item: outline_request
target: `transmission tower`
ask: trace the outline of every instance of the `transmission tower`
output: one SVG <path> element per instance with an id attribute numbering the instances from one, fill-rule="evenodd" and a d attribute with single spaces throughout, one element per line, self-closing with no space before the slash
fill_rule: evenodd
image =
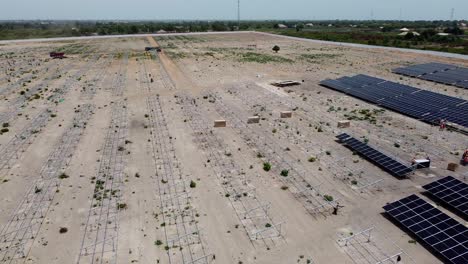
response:
<path id="1" fill-rule="evenodd" d="M 450 20 L 454 21 L 452 20 L 454 20 L 454 16 L 455 10 L 453 7 L 451 10 Z"/>

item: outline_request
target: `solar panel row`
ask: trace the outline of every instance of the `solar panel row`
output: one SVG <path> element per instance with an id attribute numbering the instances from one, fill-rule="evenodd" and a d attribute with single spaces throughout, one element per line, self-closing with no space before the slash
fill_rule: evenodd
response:
<path id="1" fill-rule="evenodd" d="M 451 207 L 459 213 L 462 217 L 468 218 L 468 184 L 465 183 L 451 176 L 447 176 L 447 177 L 423 186 L 423 188 L 429 192 L 433 196 Z"/>
<path id="2" fill-rule="evenodd" d="M 389 204 L 383 207 L 387 214 L 393 219 L 404 227 L 421 240 L 435 252 L 445 259 L 444 263 L 463 264 L 468 263 L 468 228 L 458 222 L 415 195 L 411 195 L 398 201 Z"/>
<path id="3" fill-rule="evenodd" d="M 399 68 L 393 70 L 393 72 L 399 74 L 412 77 L 416 77 L 421 79 L 445 84 L 452 85 L 463 88 L 468 89 L 468 68 L 459 67 L 452 65 L 436 63 L 428 63 L 426 64 L 422 64 Z"/>
<path id="4" fill-rule="evenodd" d="M 373 148 L 367 144 L 356 139 L 352 137 L 345 133 L 344 133 L 337 136 L 338 140 L 343 143 L 351 149 L 390 173 L 395 176 L 401 178 L 405 177 L 409 173 L 413 171 L 412 168 L 401 163 L 381 152 Z"/>
<path id="5" fill-rule="evenodd" d="M 449 122 L 468 127 L 468 101 L 458 98 L 423 90 L 417 88 L 364 75 L 358 75 L 351 77 L 344 77 L 334 80 L 326 80 L 319 83 L 324 86 L 353 96 L 409 116 L 433 124 L 438 124 L 442 118 Z"/>

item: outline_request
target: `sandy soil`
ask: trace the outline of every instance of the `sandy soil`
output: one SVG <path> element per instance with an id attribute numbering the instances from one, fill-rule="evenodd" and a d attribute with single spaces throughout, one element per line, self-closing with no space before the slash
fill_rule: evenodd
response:
<path id="1" fill-rule="evenodd" d="M 433 254 L 388 219 L 381 209 L 385 204 L 415 193 L 465 225 L 462 219 L 422 194 L 422 185 L 448 175 L 465 180 L 468 170 L 462 166 L 455 172 L 446 171 L 448 162 L 457 162 L 467 145 L 466 135 L 437 128 L 322 87 L 318 84 L 321 80 L 363 73 L 468 100 L 468 90 L 395 75 L 390 69 L 403 65 L 435 61 L 468 66 L 468 61 L 384 50 L 372 50 L 304 42 L 251 33 L 147 38 L 130 38 L 7 44 L 0 47 L 0 119 L 9 129 L 0 136 L 0 239 L 0 258 L 3 263 L 375 263 L 401 255 L 403 263 L 442 263 Z M 414 157 L 432 157 L 432 168 L 417 171 L 406 179 L 400 180 L 381 170 L 337 143 L 334 138 L 341 131 L 369 140 L 370 144 L 406 163 Z M 276 88 L 270 84 L 278 80 L 298 80 L 302 85 L 286 88 Z M 69 58 L 52 61 L 46 57 L 51 50 L 64 50 Z M 356 118 L 347 129 L 337 129 L 337 122 L 351 116 Z M 163 53 L 144 53 L 144 46 L 162 46 Z M 279 112 L 293 109 L 293 118 L 280 119 Z M 227 128 L 213 128 L 216 119 L 226 119 Z M 261 117 L 260 124 L 247 124 L 247 118 L 256 115 Z M 278 55 L 271 50 L 274 45 L 282 47 Z M 331 214 L 338 201 L 340 207 L 337 215 Z M 262 169 L 265 162 L 271 163 L 271 171 Z M 326 203 L 324 195 L 333 197 L 334 202 Z M 353 235 L 347 246 L 342 239 Z M 371 117 L 365 118 L 363 111 L 371 111 Z M 286 169 L 289 175 L 279 175 Z"/>

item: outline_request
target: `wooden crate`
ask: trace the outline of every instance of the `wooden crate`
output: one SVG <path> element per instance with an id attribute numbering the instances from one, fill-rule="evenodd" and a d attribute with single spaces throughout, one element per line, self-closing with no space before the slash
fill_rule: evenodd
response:
<path id="1" fill-rule="evenodd" d="M 339 121 L 337 127 L 340 128 L 349 128 L 351 123 L 349 120 L 345 120 L 347 121 Z"/>
<path id="2" fill-rule="evenodd" d="M 280 113 L 280 117 L 283 118 L 292 118 L 292 112 L 290 111 L 283 111 L 281 112 Z"/>
<path id="3" fill-rule="evenodd" d="M 455 172 L 457 170 L 458 166 L 458 164 L 454 163 L 449 163 L 447 167 L 447 170 Z"/>
<path id="4" fill-rule="evenodd" d="M 214 127 L 226 127 L 227 123 L 226 120 L 215 120 L 214 123 Z"/>
<path id="5" fill-rule="evenodd" d="M 249 124 L 259 123 L 260 121 L 260 117 L 258 116 L 252 116 L 254 117 L 249 117 L 247 121 L 248 125 Z"/>

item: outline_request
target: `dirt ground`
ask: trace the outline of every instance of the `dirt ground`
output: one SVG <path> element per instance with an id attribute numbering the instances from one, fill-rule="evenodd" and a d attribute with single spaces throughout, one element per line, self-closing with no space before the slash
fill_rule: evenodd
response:
<path id="1" fill-rule="evenodd" d="M 468 143 L 466 135 L 456 132 L 446 131 L 320 86 L 319 82 L 328 78 L 365 74 L 468 100 L 468 90 L 401 76 L 391 73 L 391 69 L 405 65 L 428 62 L 444 62 L 468 67 L 468 61 L 377 49 L 372 50 L 298 41 L 252 33 L 238 34 L 111 39 L 11 44 L 0 46 L 0 122 L 5 130 L 0 136 L 0 258 L 2 263 L 339 263 L 394 263 L 399 255 L 403 263 L 442 263 L 432 253 L 387 218 L 381 206 L 415 193 L 466 226 L 465 221 L 423 194 L 422 185 L 449 175 L 465 181 L 468 169 L 460 166 L 456 172 L 446 170 L 448 162 L 458 162 Z M 414 158 L 431 157 L 431 168 L 416 171 L 406 179 L 397 179 L 336 142 L 335 136 L 345 131 L 407 164 Z M 273 87 L 271 83 L 279 80 L 298 80 L 301 85 L 283 88 Z M 68 57 L 61 60 L 48 59 L 49 51 L 64 51 Z M 350 128 L 337 128 L 338 121 L 352 119 Z M 144 52 L 145 46 L 161 46 L 163 52 Z M 214 128 L 214 120 L 226 120 L 227 127 Z M 280 111 L 292 111 L 292 118 L 280 118 Z M 258 115 L 260 123 L 249 124 L 246 119 Z M 281 48 L 277 54 L 271 50 L 275 44 Z M 337 216 L 331 212 L 338 206 Z M 265 171 L 265 162 L 272 166 Z"/>

